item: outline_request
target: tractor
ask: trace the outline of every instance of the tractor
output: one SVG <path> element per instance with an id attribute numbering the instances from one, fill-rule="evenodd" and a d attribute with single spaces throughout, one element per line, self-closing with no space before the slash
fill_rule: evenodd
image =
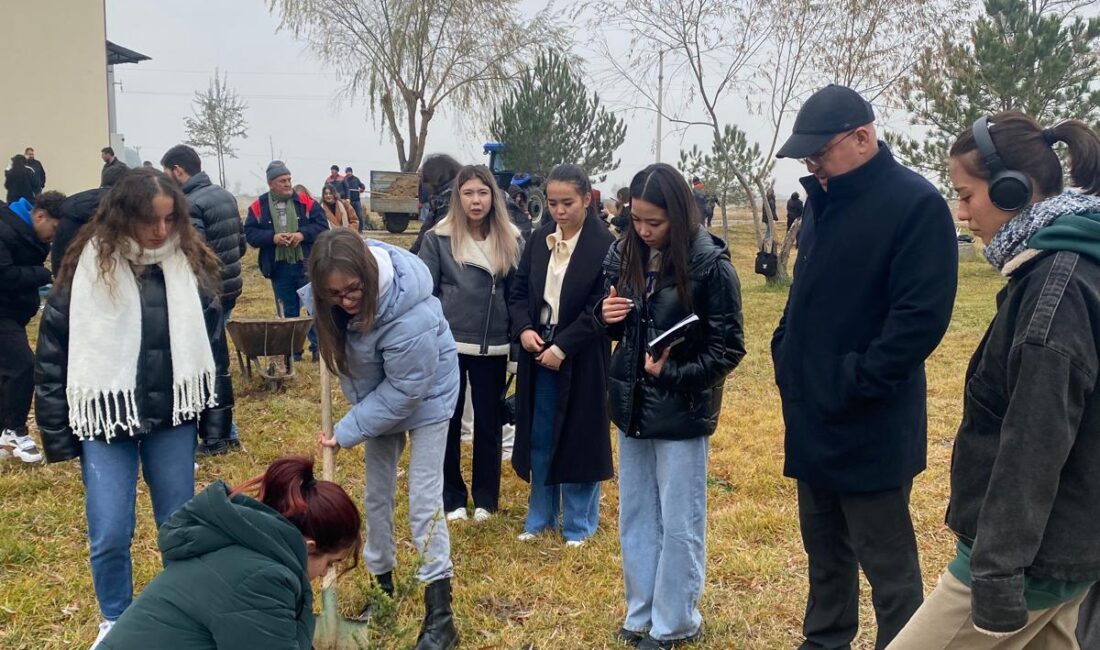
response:
<path id="1" fill-rule="evenodd" d="M 507 146 L 503 143 L 484 143 L 484 153 L 489 154 L 489 168 L 499 187 L 518 203 L 521 208 L 525 207 L 532 220 L 532 224 L 537 228 L 541 223 L 546 211 L 546 199 L 544 191 L 544 180 L 541 176 L 516 172 L 507 169 L 504 154 Z"/>

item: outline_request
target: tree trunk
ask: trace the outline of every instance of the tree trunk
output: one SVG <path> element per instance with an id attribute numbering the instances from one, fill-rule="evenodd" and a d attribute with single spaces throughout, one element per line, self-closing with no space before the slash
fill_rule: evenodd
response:
<path id="1" fill-rule="evenodd" d="M 724 200 L 721 209 L 722 222 L 723 236 L 723 240 L 728 243 L 729 239 L 729 228 L 727 214 L 727 207 Z"/>

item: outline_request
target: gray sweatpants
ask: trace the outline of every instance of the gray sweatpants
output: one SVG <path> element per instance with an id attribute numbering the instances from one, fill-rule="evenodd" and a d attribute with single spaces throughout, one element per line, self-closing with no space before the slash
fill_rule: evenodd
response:
<path id="1" fill-rule="evenodd" d="M 453 576 L 453 567 L 450 557 L 449 533 L 443 511 L 442 490 L 443 467 L 449 420 L 411 430 L 407 435 L 410 446 L 408 480 L 410 529 L 421 558 L 417 576 L 421 582 L 428 583 Z M 398 462 L 406 445 L 406 433 L 399 433 L 366 439 L 364 446 L 366 477 L 365 504 L 368 531 L 364 557 L 367 570 L 376 575 L 392 571 L 395 565 L 394 517 Z"/>

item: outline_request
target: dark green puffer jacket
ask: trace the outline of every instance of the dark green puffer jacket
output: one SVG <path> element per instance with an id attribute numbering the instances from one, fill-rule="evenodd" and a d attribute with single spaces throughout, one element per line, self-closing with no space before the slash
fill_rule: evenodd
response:
<path id="1" fill-rule="evenodd" d="M 176 512 L 160 529 L 159 544 L 167 566 L 134 600 L 99 647 L 103 650 L 147 650 L 166 647 L 175 650 L 310 650 L 314 628 L 311 591 L 307 571 L 307 555 L 304 539 L 296 527 L 272 509 L 254 499 L 240 495 L 230 498 L 225 483 L 216 481 Z"/>

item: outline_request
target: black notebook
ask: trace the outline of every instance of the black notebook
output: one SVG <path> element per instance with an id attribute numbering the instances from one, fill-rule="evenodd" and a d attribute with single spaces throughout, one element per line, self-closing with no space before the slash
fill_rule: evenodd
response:
<path id="1" fill-rule="evenodd" d="M 647 343 L 646 350 L 655 359 L 662 355 L 666 349 L 671 348 L 685 340 L 690 326 L 701 319 L 693 313 L 674 325 L 662 334 Z"/>

